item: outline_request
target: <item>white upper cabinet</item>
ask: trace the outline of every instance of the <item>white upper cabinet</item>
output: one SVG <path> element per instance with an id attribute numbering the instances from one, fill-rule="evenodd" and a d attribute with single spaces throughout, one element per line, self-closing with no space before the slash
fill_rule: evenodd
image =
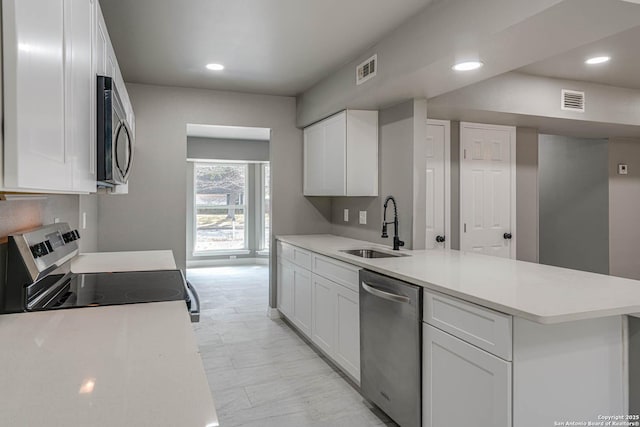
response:
<path id="1" fill-rule="evenodd" d="M 4 189 L 47 190 L 68 191 L 73 189 L 70 149 L 65 138 L 65 81 L 64 32 L 65 2 L 61 0 L 2 0 L 3 22 L 4 112 Z"/>
<path id="2" fill-rule="evenodd" d="M 66 94 L 65 127 L 67 144 L 70 148 L 69 160 L 73 171 L 73 190 L 81 192 L 96 192 L 96 119 L 95 108 L 87 108 L 96 105 L 96 82 L 93 57 L 93 45 L 95 26 L 95 6 L 98 0 L 65 0 L 65 45 L 66 83 L 65 88 Z"/>
<path id="3" fill-rule="evenodd" d="M 346 110 L 304 129 L 304 196 L 378 196 L 378 111 Z"/>
<path id="4" fill-rule="evenodd" d="M 133 124 L 134 115 L 97 0 L 2 0 L 2 28 L 4 108 L 4 131 L 2 142 L 3 159 L 0 169 L 0 190 L 34 192 L 89 193 L 96 191 L 96 74 L 106 74 L 116 79 L 128 117 Z"/>

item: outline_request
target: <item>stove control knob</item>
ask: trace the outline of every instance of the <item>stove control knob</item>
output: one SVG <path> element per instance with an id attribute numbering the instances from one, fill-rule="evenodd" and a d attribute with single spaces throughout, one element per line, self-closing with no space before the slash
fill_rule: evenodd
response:
<path id="1" fill-rule="evenodd" d="M 73 230 L 63 234 L 63 239 L 65 243 L 69 243 L 73 241 L 78 240 L 80 237 L 79 233 L 77 230 Z"/>
<path id="2" fill-rule="evenodd" d="M 36 244 L 31 246 L 30 249 L 34 258 L 38 258 L 46 255 L 50 253 L 51 252 L 49 249 L 51 244 L 47 245 L 48 241 L 45 242 L 38 243 Z"/>

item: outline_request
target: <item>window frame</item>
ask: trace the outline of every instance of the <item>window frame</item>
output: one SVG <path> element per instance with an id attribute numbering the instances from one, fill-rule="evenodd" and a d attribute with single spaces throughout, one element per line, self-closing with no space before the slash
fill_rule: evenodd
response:
<path id="1" fill-rule="evenodd" d="M 233 255 L 243 255 L 250 254 L 248 234 L 249 229 L 248 224 L 250 206 L 247 199 L 249 191 L 249 163 L 245 162 L 219 161 L 193 161 L 193 191 L 192 240 L 192 257 L 199 257 Z M 242 208 L 245 219 L 243 234 L 243 247 L 235 249 L 220 249 L 196 250 L 198 226 L 197 219 L 198 214 L 197 199 L 197 172 L 198 166 L 206 166 L 212 164 L 226 166 L 243 166 L 245 171 L 244 193 L 243 197 L 244 205 L 220 205 L 220 208 L 233 209 Z"/>
<path id="2" fill-rule="evenodd" d="M 270 167 L 270 162 L 263 162 L 260 164 L 259 177 L 257 173 L 257 186 L 259 187 L 259 191 L 255 191 L 258 199 L 257 202 L 260 207 L 258 214 L 259 218 L 257 222 L 257 231 L 256 229 L 258 246 L 257 253 L 259 255 L 268 255 L 270 252 L 270 233 L 267 237 L 266 230 L 266 223 L 265 219 L 266 213 L 266 191 L 265 191 L 267 182 L 266 177 L 266 169 Z M 271 187 L 269 187 L 270 193 L 269 199 L 271 199 Z M 271 224 L 271 212 L 269 212 L 270 216 L 270 226 Z"/>

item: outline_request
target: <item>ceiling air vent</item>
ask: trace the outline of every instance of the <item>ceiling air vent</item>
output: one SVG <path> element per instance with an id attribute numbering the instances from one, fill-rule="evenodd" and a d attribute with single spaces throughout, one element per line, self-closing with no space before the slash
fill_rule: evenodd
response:
<path id="1" fill-rule="evenodd" d="M 357 86 L 376 76 L 377 70 L 377 54 L 371 57 L 357 66 L 356 73 L 356 80 Z"/>
<path id="2" fill-rule="evenodd" d="M 579 112 L 585 112 L 585 93 L 583 92 L 563 89 L 561 92 L 562 94 L 561 105 L 561 109 L 564 110 Z"/>

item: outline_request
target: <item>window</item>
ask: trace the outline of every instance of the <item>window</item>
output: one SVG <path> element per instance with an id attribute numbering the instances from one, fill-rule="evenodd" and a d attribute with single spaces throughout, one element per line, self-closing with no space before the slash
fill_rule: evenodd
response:
<path id="1" fill-rule="evenodd" d="M 247 191 L 247 164 L 205 163 L 195 163 L 194 168 L 195 231 L 194 242 L 194 252 L 229 251 L 247 249 L 247 237 L 246 218 L 247 208 L 245 198 Z"/>

